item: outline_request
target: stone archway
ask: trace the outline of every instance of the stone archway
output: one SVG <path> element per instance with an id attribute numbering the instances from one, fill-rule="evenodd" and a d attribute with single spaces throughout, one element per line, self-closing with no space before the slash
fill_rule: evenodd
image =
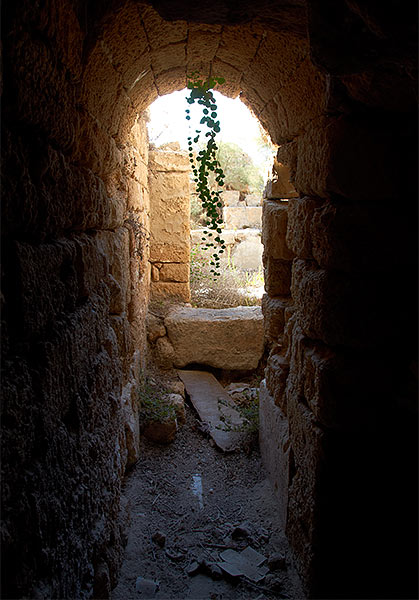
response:
<path id="1" fill-rule="evenodd" d="M 287 245 L 294 255 L 292 270 L 276 246 L 278 214 L 273 209 L 265 239 L 267 280 L 291 282 L 293 308 L 284 312 L 274 290 L 267 303 L 267 321 L 286 320 L 283 336 L 268 364 L 266 403 L 281 422 L 287 448 L 288 534 L 311 594 L 323 597 L 364 597 L 368 592 L 391 598 L 399 579 L 377 583 L 379 573 L 395 559 L 385 551 L 387 538 L 411 551 L 416 499 L 415 438 L 411 407 L 416 346 L 416 284 L 411 284 L 416 265 L 415 140 L 412 127 L 415 98 L 415 20 L 408 8 L 398 9 L 396 22 L 387 7 L 361 6 L 357 2 L 242 5 L 235 10 L 221 0 L 203 12 L 191 3 L 152 2 L 155 7 L 132 1 L 115 1 L 87 7 L 71 0 L 36 5 L 23 1 L 5 8 L 4 169 L 3 205 L 4 435 L 4 550 L 5 594 L 89 598 L 94 581 L 108 575 L 115 584 L 122 545 L 118 518 L 121 480 L 130 452 L 135 456 L 135 426 L 132 421 L 136 373 L 140 367 L 145 340 L 144 319 L 149 282 L 144 260 L 143 228 L 147 223 L 147 158 L 143 122 L 136 117 L 158 95 L 184 87 L 187 69 L 219 69 L 229 82 L 228 95 L 241 95 L 280 147 L 278 159 L 289 167 L 300 198 L 293 201 L 287 225 Z M 400 553 L 397 565 L 410 591 L 415 552 Z M 405 504 L 401 523 L 394 518 L 384 534 L 381 523 L 402 496 Z M 355 578 L 350 561 L 356 551 L 359 568 Z M 396 209 L 402 181 L 404 209 Z M 395 307 L 394 294 L 403 299 L 403 308 Z"/>

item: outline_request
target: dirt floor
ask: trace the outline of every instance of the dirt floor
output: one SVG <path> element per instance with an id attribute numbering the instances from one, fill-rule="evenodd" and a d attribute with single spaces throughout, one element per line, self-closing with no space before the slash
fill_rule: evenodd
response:
<path id="1" fill-rule="evenodd" d="M 178 431 L 175 441 L 167 446 L 156 445 L 142 438 L 141 458 L 126 480 L 124 493 L 130 504 L 131 523 L 125 557 L 119 582 L 112 594 L 112 600 L 127 600 L 141 598 L 189 600 L 225 600 L 229 599 L 256 600 L 279 598 L 305 599 L 299 579 L 293 566 L 287 542 L 276 516 L 276 504 L 264 471 L 257 447 L 225 455 L 216 449 L 209 438 L 199 430 L 199 422 L 192 406 L 186 405 L 186 424 Z M 231 577 L 214 564 L 220 561 L 220 554 L 229 549 L 242 550 L 249 546 L 265 556 L 264 566 L 269 566 L 269 573 L 257 584 L 241 576 Z"/>

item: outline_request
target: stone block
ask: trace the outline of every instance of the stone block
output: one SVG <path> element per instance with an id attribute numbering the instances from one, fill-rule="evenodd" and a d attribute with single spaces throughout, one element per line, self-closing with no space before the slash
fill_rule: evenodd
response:
<path id="1" fill-rule="evenodd" d="M 297 140 L 290 142 L 282 144 L 279 146 L 276 159 L 277 163 L 289 169 L 289 181 L 294 185 L 294 181 L 297 167 L 298 145 L 298 137 Z"/>
<path id="2" fill-rule="evenodd" d="M 163 264 L 159 272 L 159 280 L 167 282 L 174 282 L 187 283 L 189 280 L 189 263 L 163 263 Z"/>
<path id="3" fill-rule="evenodd" d="M 277 116 L 280 126 L 281 138 L 286 140 L 294 138 L 302 132 L 312 120 L 319 116 L 324 112 L 326 105 L 326 86 L 325 77 L 312 62 L 308 56 L 298 67 L 291 81 L 280 88 L 278 92 L 274 97 L 277 108 Z"/>
<path id="4" fill-rule="evenodd" d="M 318 423 L 325 427 L 349 431 L 362 431 L 375 427 L 377 417 L 387 404 L 396 387 L 393 359 L 387 354 L 382 353 L 376 354 L 358 352 L 354 354 L 344 349 L 333 349 L 323 344 L 314 342 L 294 331 L 290 361 L 290 369 L 287 388 L 287 396 L 304 398 Z M 387 373 L 388 377 L 382 378 L 383 372 Z"/>
<path id="5" fill-rule="evenodd" d="M 245 196 L 244 202 L 247 207 L 260 207 L 262 204 L 262 198 L 260 194 L 250 194 Z"/>
<path id="6" fill-rule="evenodd" d="M 290 450 L 289 427 L 287 419 L 278 406 L 276 406 L 266 387 L 265 381 L 262 381 L 259 393 L 259 443 L 262 460 L 275 494 L 278 504 L 278 509 L 281 525 L 285 528 L 287 520 L 289 473 L 289 456 Z"/>
<path id="7" fill-rule="evenodd" d="M 147 337 L 148 341 L 152 343 L 156 341 L 157 339 L 166 335 L 166 329 L 163 322 L 163 319 L 157 316 L 150 312 L 147 312 L 146 323 Z"/>
<path id="8" fill-rule="evenodd" d="M 241 207 L 223 207 L 223 219 L 226 229 L 238 229 L 252 227 L 260 227 L 262 218 L 262 207 Z"/>
<path id="9" fill-rule="evenodd" d="M 169 282 L 159 281 L 157 282 L 151 282 L 151 297 L 154 301 L 158 299 L 161 300 L 168 299 L 177 300 L 181 302 L 190 302 L 190 289 L 188 283 Z"/>
<path id="10" fill-rule="evenodd" d="M 261 242 L 260 237 L 250 237 L 250 238 L 238 244 L 233 250 L 231 254 L 231 260 L 235 267 L 244 271 L 248 270 L 251 271 L 256 271 L 261 268 L 262 264 L 263 247 Z"/>
<path id="11" fill-rule="evenodd" d="M 263 349 L 263 319 L 260 307 L 239 307 L 227 309 L 195 309 L 188 307 L 174 307 L 165 319 L 168 336 L 173 346 L 175 355 L 174 364 L 178 369 L 194 363 L 230 370 L 247 370 L 256 368 L 262 355 Z"/>
<path id="12" fill-rule="evenodd" d="M 159 337 L 156 341 L 153 351 L 153 356 L 156 363 L 161 369 L 167 370 L 173 368 L 175 358 L 174 349 L 171 343 L 167 337 Z"/>
<path id="13" fill-rule="evenodd" d="M 97 288 L 99 284 L 107 275 L 109 268 L 109 263 L 105 251 L 97 237 L 85 234 L 72 236 L 76 249 L 76 269 L 79 282 L 79 292 L 81 297 L 86 297 L 92 294 Z"/>
<path id="14" fill-rule="evenodd" d="M 272 258 L 264 254 L 263 259 L 265 279 L 265 289 L 269 296 L 290 296 L 292 262 L 288 260 L 278 259 Z"/>
<path id="15" fill-rule="evenodd" d="M 264 318 L 264 326 L 266 339 L 272 342 L 277 342 L 280 335 L 283 334 L 285 322 L 285 310 L 291 301 L 287 298 L 271 298 L 268 294 L 264 294 L 262 298 L 262 311 Z"/>
<path id="16" fill-rule="evenodd" d="M 388 294 L 388 277 L 380 274 L 351 274 L 335 271 L 328 271 L 318 268 L 315 263 L 298 259 L 293 262 L 292 293 L 296 308 L 297 320 L 305 335 L 313 339 L 318 339 L 332 346 L 369 347 L 378 347 L 382 344 L 404 339 L 408 328 L 406 313 L 399 313 L 397 319 L 388 317 L 394 310 L 392 296 Z M 403 274 L 394 273 L 394 279 L 397 283 L 396 289 L 403 289 Z"/>
<path id="17" fill-rule="evenodd" d="M 24 322 L 25 334 L 38 334 L 61 313 L 73 310 L 81 292 L 76 270 L 76 245 L 69 240 L 62 239 L 59 243 L 34 245 L 16 242 L 15 247 L 17 264 L 14 275 L 16 283 L 19 287 L 21 296 L 18 327 L 22 327 Z"/>
<path id="18" fill-rule="evenodd" d="M 185 172 L 189 173 L 191 170 L 188 154 L 184 151 L 164 150 L 160 149 L 149 152 L 149 168 L 153 171 L 166 173 L 169 172 Z"/>
<path id="19" fill-rule="evenodd" d="M 315 209 L 322 204 L 322 200 L 310 197 L 290 199 L 288 203 L 288 219 L 286 237 L 286 241 L 289 248 L 300 258 L 312 259 L 312 235 L 311 226 Z"/>
<path id="20" fill-rule="evenodd" d="M 129 371 L 133 349 L 132 341 L 130 333 L 130 325 L 126 314 L 124 312 L 123 314 L 110 316 L 110 322 L 116 336 L 119 352 L 119 356 L 122 363 L 125 384 L 128 381 Z"/>
<path id="21" fill-rule="evenodd" d="M 161 242 L 152 241 L 150 248 L 150 255 L 149 259 L 151 262 L 174 263 L 187 263 L 189 260 L 189 254 L 190 250 L 189 241 L 184 245 L 179 243 Z"/>
<path id="22" fill-rule="evenodd" d="M 287 380 L 289 372 L 289 363 L 286 357 L 281 354 L 271 352 L 268 359 L 265 372 L 267 389 L 272 397 L 276 406 L 280 407 L 285 416 L 287 413 L 287 399 L 286 392 Z"/>
<path id="23" fill-rule="evenodd" d="M 237 207 L 241 205 L 240 198 L 240 192 L 235 190 L 226 190 L 221 193 L 221 195 L 222 201 L 224 206 L 229 207 Z"/>
<path id="24" fill-rule="evenodd" d="M 322 268 L 354 272 L 383 271 L 405 264 L 416 252 L 416 218 L 407 207 L 403 210 L 393 210 L 387 207 L 377 210 L 377 205 L 330 203 L 314 210 L 311 222 L 311 235 L 313 247 L 313 256 Z M 406 235 L 398 238 L 397 245 L 389 243 L 389 231 L 405 231 Z"/>
<path id="25" fill-rule="evenodd" d="M 125 435 L 125 440 L 127 452 L 127 466 L 132 466 L 138 461 L 139 455 L 139 446 L 140 436 L 138 412 L 138 391 L 136 381 L 130 381 L 123 388 L 121 396 L 122 418 Z"/>
<path id="26" fill-rule="evenodd" d="M 323 197 L 328 197 L 332 192 L 346 198 L 368 202 L 388 200 L 398 196 L 399 179 L 394 177 L 394 169 L 388 167 L 388 157 L 393 155 L 394 139 L 388 132 L 385 126 L 379 129 L 376 124 L 371 125 L 363 121 L 347 117 L 321 117 L 310 124 L 298 140 L 298 156 L 295 186 L 300 194 Z"/>
<path id="27" fill-rule="evenodd" d="M 297 197 L 298 194 L 290 180 L 291 176 L 290 167 L 279 162 L 275 158 L 272 173 L 272 179 L 268 181 L 264 195 L 269 199 L 287 199 Z"/>
<path id="28" fill-rule="evenodd" d="M 295 254 L 288 248 L 286 242 L 287 224 L 288 202 L 281 202 L 265 199 L 263 204 L 262 227 L 262 242 L 264 246 L 264 251 L 265 255 L 275 259 L 291 260 Z"/>
<path id="29" fill-rule="evenodd" d="M 317 492 L 319 477 L 324 467 L 324 457 L 325 435 L 322 429 L 317 426 L 312 413 L 302 402 L 293 399 L 288 401 L 288 415 L 292 457 L 294 475 L 289 489 L 288 516 L 286 531 L 289 540 L 301 563 L 300 567 L 306 575 L 311 571 L 314 552 L 315 539 L 318 523 L 316 510 L 318 502 L 318 496 Z"/>

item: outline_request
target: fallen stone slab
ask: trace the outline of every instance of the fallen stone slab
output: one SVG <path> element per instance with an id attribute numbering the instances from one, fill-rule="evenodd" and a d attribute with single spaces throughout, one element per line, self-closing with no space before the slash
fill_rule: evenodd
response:
<path id="1" fill-rule="evenodd" d="M 179 370 L 178 373 L 184 384 L 187 392 L 201 420 L 208 425 L 208 431 L 218 448 L 225 452 L 230 452 L 236 450 L 246 438 L 246 434 L 242 431 L 236 431 L 243 427 L 244 422 L 239 413 L 235 408 L 228 393 L 224 389 L 213 375 L 207 372 L 197 371 Z"/>
<path id="2" fill-rule="evenodd" d="M 239 552 L 229 549 L 220 554 L 222 561 L 218 563 L 219 567 L 230 576 L 235 577 L 244 576 L 255 583 L 262 581 L 269 571 L 268 567 L 261 566 L 266 561 L 266 557 L 255 550 L 250 546 L 247 546 L 243 551 Z"/>
<path id="3" fill-rule="evenodd" d="M 262 356 L 264 340 L 263 318 L 261 307 L 257 306 L 238 307 L 225 309 L 209 309 L 178 306 L 172 308 L 165 320 L 165 324 L 170 342 L 173 348 L 173 364 L 175 368 L 182 368 L 190 364 L 200 364 L 230 370 L 251 370 L 256 368 Z"/>

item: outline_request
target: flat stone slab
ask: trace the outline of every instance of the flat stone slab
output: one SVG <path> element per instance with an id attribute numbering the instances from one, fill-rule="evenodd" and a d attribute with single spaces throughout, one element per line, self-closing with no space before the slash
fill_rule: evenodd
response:
<path id="1" fill-rule="evenodd" d="M 243 426 L 243 420 L 237 410 L 235 410 L 234 405 L 229 395 L 212 374 L 202 371 L 178 370 L 178 374 L 184 384 L 187 393 L 201 420 L 208 425 L 208 430 L 216 445 L 225 452 L 231 452 L 238 448 L 246 437 L 245 432 L 234 430 Z"/>
<path id="2" fill-rule="evenodd" d="M 266 561 L 266 557 L 261 554 L 249 546 L 239 553 L 235 550 L 229 549 L 220 554 L 222 561 L 218 563 L 221 569 L 231 576 L 235 577 L 244 576 L 256 583 L 260 582 L 266 575 L 269 571 L 269 567 L 260 566 Z"/>
<path id="3" fill-rule="evenodd" d="M 257 306 L 239 307 L 224 309 L 208 309 L 179 306 L 172 308 L 165 320 L 168 337 L 174 349 L 174 359 L 173 363 L 175 368 L 182 368 L 190 364 L 200 364 L 228 370 L 251 370 L 256 368 L 262 356 L 264 340 L 263 318 L 261 307 Z"/>

